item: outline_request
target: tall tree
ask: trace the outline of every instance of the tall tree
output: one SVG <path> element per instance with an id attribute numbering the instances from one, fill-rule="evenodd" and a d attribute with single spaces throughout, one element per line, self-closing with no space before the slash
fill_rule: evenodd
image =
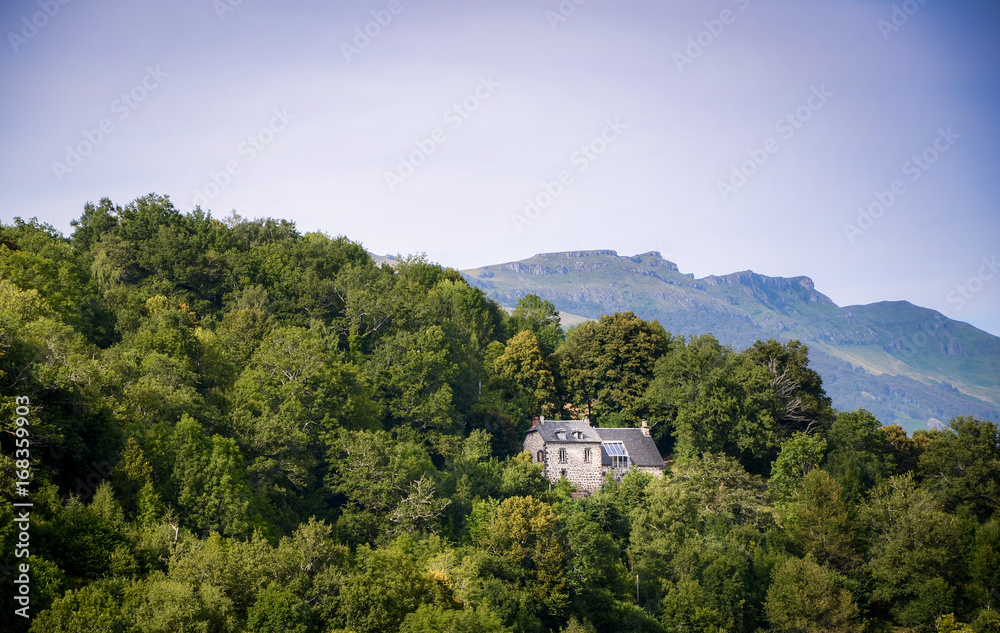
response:
<path id="1" fill-rule="evenodd" d="M 945 432 L 936 436 L 927 446 L 919 460 L 919 471 L 927 486 L 941 494 L 947 508 L 952 509 L 962 505 L 969 507 L 981 521 L 986 519 L 1000 509 L 1000 432 L 996 423 L 961 416 L 953 419 Z"/>
<path id="2" fill-rule="evenodd" d="M 602 316 L 597 323 L 584 324 L 570 331 L 566 345 L 560 349 L 560 372 L 570 400 L 575 406 L 599 421 L 604 420 L 612 424 L 629 423 L 636 424 L 642 413 L 641 400 L 653 378 L 655 364 L 670 348 L 671 338 L 657 321 L 648 322 L 629 312 Z"/>
<path id="3" fill-rule="evenodd" d="M 535 335 L 543 354 L 546 358 L 550 355 L 565 341 L 566 337 L 561 325 L 560 315 L 553 304 L 533 294 L 526 294 L 518 302 L 510 318 L 511 336 L 524 331 L 528 331 Z"/>

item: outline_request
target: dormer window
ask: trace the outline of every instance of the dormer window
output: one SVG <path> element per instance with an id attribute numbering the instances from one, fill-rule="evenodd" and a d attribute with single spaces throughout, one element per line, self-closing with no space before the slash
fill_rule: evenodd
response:
<path id="1" fill-rule="evenodd" d="M 557 429 L 555 433 L 557 439 L 560 440 L 566 440 L 566 430 L 562 429 Z"/>
<path id="2" fill-rule="evenodd" d="M 579 440 L 583 438 L 583 432 L 579 430 L 575 430 L 571 432 L 574 438 Z"/>

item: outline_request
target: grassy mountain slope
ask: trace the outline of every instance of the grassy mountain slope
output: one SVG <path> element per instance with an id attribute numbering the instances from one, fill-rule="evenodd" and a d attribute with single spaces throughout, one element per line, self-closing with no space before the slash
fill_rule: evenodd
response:
<path id="1" fill-rule="evenodd" d="M 836 407 L 843 409 L 869 408 L 885 423 L 897 423 L 912 431 L 965 413 L 1000 420 L 1000 338 L 907 302 L 882 302 L 868 305 L 840 307 L 816 289 L 809 277 L 773 278 L 747 271 L 696 279 L 654 252 L 628 257 L 606 250 L 540 254 L 526 260 L 465 270 L 467 278 L 505 306 L 512 306 L 526 293 L 534 293 L 554 303 L 561 312 L 592 319 L 611 312 L 631 310 L 644 318 L 658 320 L 670 333 L 687 335 L 713 332 L 722 342 L 742 348 L 761 338 L 799 339 L 811 346 L 813 362 L 821 372 Z"/>

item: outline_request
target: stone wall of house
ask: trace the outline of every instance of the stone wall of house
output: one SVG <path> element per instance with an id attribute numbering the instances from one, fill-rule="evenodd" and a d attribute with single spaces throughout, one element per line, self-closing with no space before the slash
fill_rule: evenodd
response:
<path id="1" fill-rule="evenodd" d="M 545 446 L 546 458 L 546 477 L 553 482 L 558 482 L 563 475 L 581 491 L 594 491 L 603 484 L 603 476 L 601 464 L 601 442 L 583 442 L 563 443 L 555 442 Z M 566 459 L 565 463 L 559 461 L 559 449 L 566 449 Z M 589 463 L 585 461 L 585 451 L 588 447 L 591 451 Z"/>
<path id="2" fill-rule="evenodd" d="M 530 453 L 531 457 L 533 463 L 542 463 L 544 467 L 544 451 L 542 460 L 538 460 L 538 451 L 544 450 L 544 442 L 539 433 L 535 432 L 528 434 L 523 443 L 523 448 Z"/>

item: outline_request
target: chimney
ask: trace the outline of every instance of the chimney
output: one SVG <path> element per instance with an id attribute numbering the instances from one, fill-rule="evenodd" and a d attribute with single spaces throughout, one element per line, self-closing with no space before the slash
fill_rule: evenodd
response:
<path id="1" fill-rule="evenodd" d="M 647 422 L 644 418 L 641 422 L 641 427 L 642 433 L 646 436 L 650 436 L 650 430 Z"/>
<path id="2" fill-rule="evenodd" d="M 541 426 L 542 425 L 544 425 L 545 420 L 544 416 L 540 416 L 539 418 Z"/>
<path id="3" fill-rule="evenodd" d="M 540 417 L 536 416 L 532 418 L 532 423 L 531 430 L 535 430 L 539 425 L 539 418 Z"/>

